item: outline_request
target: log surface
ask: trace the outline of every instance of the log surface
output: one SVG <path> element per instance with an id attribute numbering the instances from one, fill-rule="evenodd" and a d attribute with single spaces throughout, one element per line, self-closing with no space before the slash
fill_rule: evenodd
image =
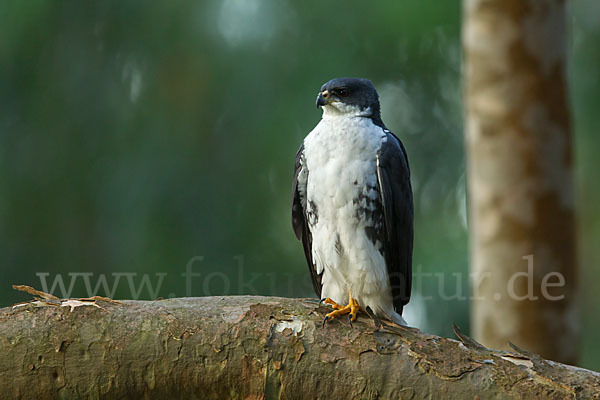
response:
<path id="1" fill-rule="evenodd" d="M 98 302 L 103 308 L 80 306 L 70 311 L 69 307 L 29 305 L 0 309 L 0 398 L 41 399 L 68 398 L 99 398 L 122 399 L 136 398 L 235 399 L 367 399 L 475 398 L 523 398 L 534 399 L 597 398 L 600 391 L 600 374 L 546 360 L 524 351 L 507 352 L 490 350 L 463 336 L 461 341 L 425 334 L 414 329 L 382 328 L 378 330 L 366 315 L 360 315 L 353 328 L 344 320 L 335 320 L 324 328 L 320 325 L 328 308 L 317 304 L 317 300 L 250 296 L 182 298 L 152 301 L 124 301 L 120 304 Z"/>

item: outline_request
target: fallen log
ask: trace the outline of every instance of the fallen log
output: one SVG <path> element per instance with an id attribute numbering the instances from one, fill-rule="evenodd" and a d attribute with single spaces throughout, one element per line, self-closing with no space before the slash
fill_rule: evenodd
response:
<path id="1" fill-rule="evenodd" d="M 535 399 L 600 398 L 600 373 L 548 361 L 515 347 L 515 352 L 498 351 L 485 348 L 457 331 L 460 341 L 422 333 L 415 329 L 385 326 L 378 329 L 370 318 L 362 314 L 352 328 L 344 318 L 321 326 L 327 307 L 319 305 L 316 300 L 250 296 L 179 298 L 163 300 L 110 302 L 99 298 L 93 301 L 97 308 L 73 302 L 69 305 L 38 302 L 0 309 L 0 398 L 41 399 L 66 398 L 91 398 L 278 399 L 338 399 L 451 398 L 455 399 L 522 398 Z"/>

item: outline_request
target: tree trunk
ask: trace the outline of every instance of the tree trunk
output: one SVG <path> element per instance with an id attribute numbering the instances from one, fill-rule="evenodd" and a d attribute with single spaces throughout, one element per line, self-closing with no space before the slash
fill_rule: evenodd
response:
<path id="1" fill-rule="evenodd" d="M 578 353 L 578 335 L 576 267 L 571 132 L 566 76 L 566 27 L 565 2 L 561 0 L 465 0 L 463 40 L 465 58 L 466 102 L 466 128 L 470 205 L 472 268 L 473 275 L 472 332 L 477 340 L 489 347 L 505 348 L 508 340 L 553 360 L 575 364 Z"/>
<path id="2" fill-rule="evenodd" d="M 120 399 L 128 398 L 243 399 L 312 399 L 477 398 L 544 398 L 591 397 L 600 393 L 600 374 L 544 360 L 534 355 L 518 350 L 512 353 L 489 350 L 461 335 L 463 342 L 420 333 L 416 329 L 385 327 L 377 331 L 372 320 L 362 314 L 352 329 L 346 320 L 335 320 L 322 327 L 321 322 L 327 309 L 315 300 L 240 296 L 171 299 L 158 301 L 125 301 L 120 304 L 100 303 L 103 308 L 77 307 L 73 311 L 59 305 L 36 307 L 32 304 L 0 310 L 1 331 L 0 352 L 0 398 L 39 399 L 68 398 L 97 398 Z"/>

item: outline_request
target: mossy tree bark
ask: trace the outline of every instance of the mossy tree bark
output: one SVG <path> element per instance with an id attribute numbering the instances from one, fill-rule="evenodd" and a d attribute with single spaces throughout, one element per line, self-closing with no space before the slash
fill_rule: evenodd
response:
<path id="1" fill-rule="evenodd" d="M 558 362 L 576 363 L 579 350 L 577 296 L 571 129 L 566 74 L 567 35 L 565 0 L 465 0 L 463 39 L 465 63 L 466 129 L 469 185 L 472 265 L 473 275 L 472 332 L 475 339 L 490 347 L 505 348 L 508 340 Z"/>
<path id="2" fill-rule="evenodd" d="M 377 329 L 367 316 L 360 316 L 352 329 L 345 320 L 333 321 L 323 328 L 321 322 L 327 309 L 315 300 L 240 296 L 172 299 L 157 301 L 125 301 L 120 304 L 98 302 L 103 308 L 77 306 L 72 312 L 68 307 L 28 305 L 0 310 L 1 335 L 0 350 L 0 398 L 38 399 L 63 398 L 97 398 L 274 399 L 314 399 L 475 398 L 550 398 L 592 397 L 600 392 L 600 374 L 548 361 L 523 351 L 504 352 L 487 349 L 466 337 L 458 341 L 425 334 L 411 328 L 401 329 L 392 327 Z"/>

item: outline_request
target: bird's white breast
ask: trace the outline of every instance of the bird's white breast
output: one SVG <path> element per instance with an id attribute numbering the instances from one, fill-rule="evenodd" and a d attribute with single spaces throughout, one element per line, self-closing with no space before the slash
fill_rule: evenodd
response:
<path id="1" fill-rule="evenodd" d="M 369 306 L 375 311 L 387 311 L 391 306 L 391 295 L 385 262 L 380 250 L 382 244 L 376 245 L 366 236 L 365 228 L 373 221 L 365 220 L 369 216 L 357 214 L 357 200 L 364 202 L 367 207 L 375 200 L 379 201 L 376 156 L 386 135 L 383 129 L 373 123 L 370 118 L 326 115 L 304 141 L 305 166 L 308 173 L 303 176 L 306 181 L 307 214 L 313 241 L 312 251 L 318 274 L 323 272 L 321 297 L 329 297 L 338 303 L 345 304 L 350 290 L 361 306 Z"/>
<path id="2" fill-rule="evenodd" d="M 324 206 L 339 207 L 352 200 L 354 195 L 366 185 L 373 186 L 377 185 L 376 166 L 376 155 L 385 136 L 383 129 L 374 124 L 370 119 L 361 117 L 332 117 L 322 119 L 312 132 L 304 140 L 306 165 L 310 173 L 307 190 L 310 198 L 321 200 L 325 202 Z M 335 201 L 330 204 L 329 200 Z"/>

